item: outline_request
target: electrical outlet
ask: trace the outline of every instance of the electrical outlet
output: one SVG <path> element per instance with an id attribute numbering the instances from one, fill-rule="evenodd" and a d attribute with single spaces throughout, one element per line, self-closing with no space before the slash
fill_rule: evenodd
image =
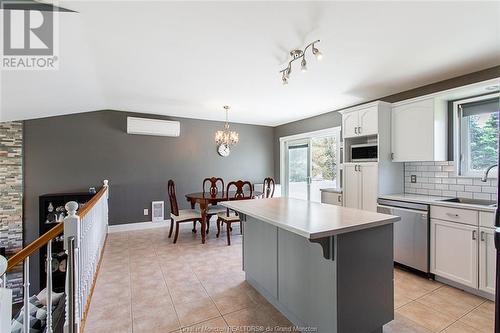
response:
<path id="1" fill-rule="evenodd" d="M 415 175 L 411 175 L 411 183 L 417 183 L 417 176 Z"/>
<path id="2" fill-rule="evenodd" d="M 145 216 L 149 215 L 149 209 L 145 209 L 144 208 L 143 213 Z"/>

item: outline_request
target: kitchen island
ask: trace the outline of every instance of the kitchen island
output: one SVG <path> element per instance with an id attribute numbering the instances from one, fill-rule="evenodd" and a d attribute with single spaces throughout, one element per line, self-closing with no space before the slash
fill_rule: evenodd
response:
<path id="1" fill-rule="evenodd" d="M 313 331 L 327 333 L 363 333 L 382 332 L 383 325 L 394 319 L 393 262 L 393 225 L 400 217 L 289 198 L 273 198 L 224 202 L 223 205 L 239 213 L 243 222 L 243 268 L 247 281 L 285 316 L 303 331 Z"/>

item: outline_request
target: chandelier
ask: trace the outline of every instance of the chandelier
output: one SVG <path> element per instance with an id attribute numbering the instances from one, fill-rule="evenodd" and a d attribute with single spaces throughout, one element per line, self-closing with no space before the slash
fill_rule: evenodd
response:
<path id="1" fill-rule="evenodd" d="M 295 61 L 301 59 L 301 71 L 306 73 L 307 69 L 307 62 L 305 57 L 307 49 L 311 47 L 312 54 L 316 57 L 317 60 L 321 60 L 323 56 L 319 49 L 315 47 L 315 44 L 320 42 L 320 40 L 316 40 L 306 46 L 303 50 L 297 49 L 290 51 L 290 55 L 292 59 L 288 63 L 286 68 L 281 70 L 280 73 L 282 73 L 282 81 L 283 85 L 287 85 L 292 69 L 291 64 Z"/>
<path id="2" fill-rule="evenodd" d="M 228 121 L 228 112 L 230 108 L 229 106 L 222 106 L 225 110 L 226 115 L 226 119 L 223 130 L 218 130 L 215 134 L 215 140 L 217 145 L 223 145 L 229 148 L 230 147 L 238 143 L 239 141 L 239 135 L 236 131 L 231 131 L 230 128 Z"/>

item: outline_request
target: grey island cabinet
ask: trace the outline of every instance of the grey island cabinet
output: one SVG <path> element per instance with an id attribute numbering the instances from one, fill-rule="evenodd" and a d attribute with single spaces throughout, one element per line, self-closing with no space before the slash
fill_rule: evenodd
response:
<path id="1" fill-rule="evenodd" d="M 393 223 L 401 218 L 394 216 L 289 198 L 273 198 L 224 202 L 223 205 L 239 213 L 243 222 L 243 268 L 247 281 L 285 316 L 303 332 L 313 331 L 323 333 L 363 333 L 382 332 L 383 325 L 394 319 L 393 295 Z"/>

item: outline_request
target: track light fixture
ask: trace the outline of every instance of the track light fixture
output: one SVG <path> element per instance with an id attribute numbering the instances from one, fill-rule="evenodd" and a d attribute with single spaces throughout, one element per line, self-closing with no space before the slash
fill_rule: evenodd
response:
<path id="1" fill-rule="evenodd" d="M 312 54 L 316 57 L 317 60 L 321 60 L 323 57 L 323 55 L 315 45 L 315 44 L 320 42 L 320 40 L 316 40 L 306 46 L 303 50 L 299 49 L 292 50 L 290 53 L 291 59 L 288 63 L 287 67 L 279 72 L 282 74 L 282 81 L 283 85 L 287 85 L 289 80 L 292 69 L 291 64 L 295 61 L 301 59 L 301 71 L 306 73 L 307 69 L 307 62 L 305 57 L 307 49 L 311 47 Z"/>

